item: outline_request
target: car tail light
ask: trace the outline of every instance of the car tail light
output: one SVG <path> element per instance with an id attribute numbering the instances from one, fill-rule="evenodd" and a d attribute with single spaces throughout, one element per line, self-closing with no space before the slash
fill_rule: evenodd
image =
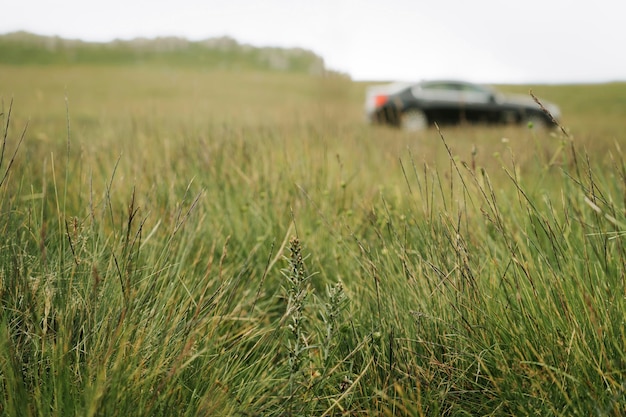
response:
<path id="1" fill-rule="evenodd" d="M 386 95 L 377 95 L 376 97 L 375 95 L 374 101 L 376 108 L 382 107 L 388 100 L 388 96 Z"/>

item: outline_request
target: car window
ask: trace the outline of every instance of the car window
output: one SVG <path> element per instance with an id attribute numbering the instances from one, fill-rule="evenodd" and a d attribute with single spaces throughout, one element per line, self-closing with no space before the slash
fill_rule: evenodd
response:
<path id="1" fill-rule="evenodd" d="M 493 97 L 493 93 L 487 88 L 479 85 L 469 84 L 462 84 L 461 87 L 463 92 L 462 97 L 464 102 L 469 104 L 474 103 L 487 103 L 491 102 Z"/>
<path id="2" fill-rule="evenodd" d="M 452 103 L 464 105 L 473 105 L 471 104 L 481 105 L 489 103 L 493 101 L 493 94 L 490 89 L 479 85 L 445 81 L 438 81 L 419 84 L 415 86 L 411 90 L 412 94 L 417 98 L 430 101 Z"/>
<path id="3" fill-rule="evenodd" d="M 461 95 L 461 91 L 458 84 L 447 82 L 432 82 L 418 85 L 412 88 L 411 93 L 417 98 L 425 100 L 429 100 L 435 102 L 446 102 L 457 103 L 462 99 Z"/>
<path id="4" fill-rule="evenodd" d="M 460 86 L 458 84 L 450 83 L 430 83 L 422 86 L 422 89 L 426 91 L 458 91 L 460 90 Z"/>
<path id="5" fill-rule="evenodd" d="M 478 86 L 469 84 L 463 84 L 459 86 L 461 87 L 460 88 L 465 91 L 482 92 L 484 92 L 484 90 Z"/>

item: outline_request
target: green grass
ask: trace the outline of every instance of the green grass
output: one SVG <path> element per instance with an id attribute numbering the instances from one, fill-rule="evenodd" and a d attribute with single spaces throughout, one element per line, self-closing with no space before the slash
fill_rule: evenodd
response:
<path id="1" fill-rule="evenodd" d="M 626 167 L 623 157 L 623 85 L 534 86 L 533 93 L 561 104 L 569 136 L 514 127 L 457 127 L 412 134 L 362 124 L 363 85 L 342 79 L 253 72 L 238 73 L 155 67 L 0 67 L 0 83 L 3 143 L 0 227 L 5 238 L 0 248 L 0 414 L 13 416 L 300 415 L 620 415 L 626 413 L 625 247 Z"/>

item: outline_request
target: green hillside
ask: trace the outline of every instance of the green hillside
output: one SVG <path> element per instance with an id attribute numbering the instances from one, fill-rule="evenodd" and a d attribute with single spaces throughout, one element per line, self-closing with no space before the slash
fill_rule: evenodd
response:
<path id="1" fill-rule="evenodd" d="M 60 65 L 77 64 L 140 65 L 144 64 L 189 67 L 197 66 L 227 70 L 265 70 L 317 74 L 325 72 L 323 59 L 312 52 L 301 48 L 290 48 L 255 47 L 239 43 L 231 38 L 225 37 L 194 41 L 172 37 L 149 39 L 117 40 L 106 43 L 87 42 L 53 37 L 41 36 L 25 32 L 15 32 L 0 36 L 0 63 L 15 65 Z"/>

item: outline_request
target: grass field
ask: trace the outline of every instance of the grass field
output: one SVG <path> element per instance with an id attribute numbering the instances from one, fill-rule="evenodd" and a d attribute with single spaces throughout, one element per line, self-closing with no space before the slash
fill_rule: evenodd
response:
<path id="1" fill-rule="evenodd" d="M 626 139 L 626 84 L 551 86 L 500 86 L 501 91 L 532 92 L 561 106 L 566 133 L 536 131 L 523 127 L 455 127 L 412 134 L 364 125 L 362 111 L 364 85 L 339 77 L 135 66 L 0 66 L 0 89 L 3 143 L 0 159 L 0 227 L 4 237 L 0 252 L 0 414 L 10 416 L 276 416 L 409 415 L 413 416 L 625 415 L 626 405 L 626 166 L 622 149 Z"/>

